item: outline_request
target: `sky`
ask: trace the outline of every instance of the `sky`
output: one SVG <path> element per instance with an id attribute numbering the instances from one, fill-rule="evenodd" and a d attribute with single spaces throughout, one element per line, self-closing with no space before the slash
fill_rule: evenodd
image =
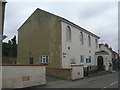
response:
<path id="1" fill-rule="evenodd" d="M 71 0 L 67 1 L 59 0 L 58 1 L 52 0 L 48 2 L 47 0 L 43 1 L 43 0 L 22 0 L 7 0 L 6 8 L 5 13 L 4 33 L 4 35 L 7 35 L 7 38 L 3 41 L 6 42 L 14 37 L 14 35 L 18 36 L 18 31 L 17 31 L 19 28 L 28 18 L 37 8 L 39 8 L 46 11 L 54 14 L 64 18 L 74 23 L 100 37 L 99 43 L 105 43 L 109 44 L 109 46 L 113 48 L 113 50 L 117 51 L 118 47 L 118 4 L 117 0 L 106 0 L 102 1 L 94 0 L 90 1 L 84 0 L 85 1 Z"/>

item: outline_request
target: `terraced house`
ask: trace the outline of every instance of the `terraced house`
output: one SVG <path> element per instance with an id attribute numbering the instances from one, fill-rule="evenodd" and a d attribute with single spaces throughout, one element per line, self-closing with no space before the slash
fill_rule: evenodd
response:
<path id="1" fill-rule="evenodd" d="M 97 65 L 97 62 L 95 54 L 96 51 L 99 51 L 99 39 L 100 37 L 94 34 L 75 24 L 63 18 L 50 13 L 40 9 L 36 9 L 33 13 L 24 23 L 19 29 L 18 32 L 18 56 L 17 63 L 20 64 L 48 64 L 47 67 L 48 68 L 71 68 L 71 64 L 83 65 L 84 67 L 91 66 L 91 67 Z"/>

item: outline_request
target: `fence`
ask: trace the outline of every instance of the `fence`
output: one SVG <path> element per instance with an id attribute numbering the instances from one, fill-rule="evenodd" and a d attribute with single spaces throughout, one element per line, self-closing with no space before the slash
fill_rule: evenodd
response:
<path id="1" fill-rule="evenodd" d="M 84 67 L 84 77 L 86 77 L 90 75 L 91 74 L 96 73 L 100 70 L 98 70 L 98 66 L 96 65 L 92 66 Z M 105 70 L 105 65 L 102 67 L 103 71 Z"/>

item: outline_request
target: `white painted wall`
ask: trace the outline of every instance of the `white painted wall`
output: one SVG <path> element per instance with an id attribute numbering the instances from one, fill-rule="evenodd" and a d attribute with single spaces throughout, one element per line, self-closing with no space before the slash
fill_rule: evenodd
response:
<path id="1" fill-rule="evenodd" d="M 2 89 L 2 67 L 0 65 L 0 90 Z"/>
<path id="2" fill-rule="evenodd" d="M 61 21 L 61 27 L 62 33 L 61 31 L 62 35 L 62 53 L 66 53 L 66 57 L 64 58 L 62 54 L 62 67 L 65 68 L 69 68 L 71 67 L 70 63 L 72 58 L 74 58 L 77 65 L 78 64 L 83 64 L 85 66 L 90 65 L 94 65 L 96 64 L 95 55 L 95 51 L 97 51 L 100 49 L 98 48 L 96 49 L 95 43 L 95 39 L 97 39 L 97 37 L 92 37 L 94 36 L 90 35 L 91 37 L 91 47 L 88 46 L 88 34 L 84 32 L 83 31 L 84 42 L 83 46 L 80 42 L 80 36 L 79 38 L 81 30 L 78 29 L 72 26 L 65 22 Z M 72 35 L 71 36 L 72 39 L 71 42 L 66 41 L 66 27 L 69 25 L 70 26 Z M 87 59 L 90 55 L 92 57 L 91 62 L 90 64 L 86 64 L 86 57 Z M 80 63 L 80 55 L 84 55 L 84 63 Z M 70 47 L 70 50 L 68 50 L 68 47 Z M 91 51 L 91 53 L 88 52 Z"/>
<path id="3" fill-rule="evenodd" d="M 100 48 L 100 50 L 104 50 L 108 52 L 109 54 L 109 58 L 108 62 L 111 63 L 112 63 L 112 52 L 107 48 L 103 45 L 101 45 Z"/>
<path id="4" fill-rule="evenodd" d="M 2 76 L 3 74 L 2 81 L 3 81 L 2 84 L 2 88 L 21 88 L 26 87 L 39 85 L 46 84 L 46 75 L 45 77 L 46 73 L 45 66 L 3 66 L 2 69 Z M 29 80 L 23 81 L 23 77 L 29 77 Z"/>
<path id="5" fill-rule="evenodd" d="M 98 56 L 102 56 L 103 58 L 103 65 L 105 65 L 105 70 L 109 70 L 109 59 L 110 59 L 109 55 L 101 54 L 97 55 L 96 56 L 96 61 L 98 57 Z M 96 64 L 97 66 L 97 61 Z"/>
<path id="6" fill-rule="evenodd" d="M 2 63 L 2 2 L 0 0 L 0 65 Z M 3 67 L 0 66 L 0 90 L 2 89 L 2 69 L 1 68 Z"/>
<path id="7" fill-rule="evenodd" d="M 71 67 L 72 69 L 71 79 L 74 80 L 79 79 L 84 77 L 83 70 L 83 66 L 73 66 Z"/>
<path id="8" fill-rule="evenodd" d="M 0 34 L 2 34 L 2 25 L 3 25 L 2 20 L 3 18 L 2 19 L 3 15 L 2 8 L 3 10 L 2 6 L 2 2 L 0 0 Z M 1 40 L 1 36 L 0 38 Z"/>
<path id="9" fill-rule="evenodd" d="M 106 56 L 102 55 L 104 59 L 104 63 L 105 67 L 106 70 L 110 70 L 109 63 L 113 64 L 112 63 L 112 53 L 108 48 L 103 45 L 101 45 L 100 48 L 100 50 L 104 50 L 108 52 L 110 54 L 108 55 L 104 55 Z"/>
<path id="10" fill-rule="evenodd" d="M 0 34 L 0 64 L 3 64 L 2 63 L 2 34 Z M 2 89 L 2 66 L 0 65 L 0 90 Z"/>

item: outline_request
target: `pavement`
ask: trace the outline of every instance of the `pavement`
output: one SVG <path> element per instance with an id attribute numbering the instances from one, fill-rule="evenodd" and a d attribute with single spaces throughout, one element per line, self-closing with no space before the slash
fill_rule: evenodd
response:
<path id="1" fill-rule="evenodd" d="M 26 88 L 25 90 L 29 90 L 27 89 L 32 90 L 37 89 L 39 90 L 41 88 L 100 88 L 100 90 L 102 90 L 106 88 L 118 88 L 118 72 L 114 72 L 112 73 L 104 71 L 103 71 L 96 73 L 92 74 L 88 77 L 85 77 L 85 78 L 73 81 L 69 80 L 63 80 L 59 78 L 50 76 L 47 76 L 47 81 L 46 85 L 42 86 L 38 86 Z M 22 90 L 24 90 L 23 88 Z"/>
<path id="2" fill-rule="evenodd" d="M 81 86 L 83 88 L 87 87 L 84 85 L 87 84 L 88 84 L 89 87 L 92 87 L 90 86 L 95 87 L 94 85 L 89 86 L 89 83 L 92 83 L 96 81 L 97 80 L 102 79 L 98 77 L 102 77 L 116 73 L 117 72 L 112 73 L 107 71 L 100 71 L 100 72 L 92 74 L 89 75 L 89 77 L 85 77 L 85 78 L 74 81 L 68 80 L 63 80 L 59 78 L 51 76 L 47 76 L 47 82 L 45 86 L 39 86 L 36 88 L 64 88 L 62 87 L 66 88 L 64 87 L 73 88 L 78 88 Z M 80 86 L 78 85 L 79 86 L 74 86 L 78 84 L 78 82 L 82 83 L 81 84 Z M 118 87 L 118 85 L 117 85 L 113 87 Z M 102 81 L 101 82 L 102 84 Z"/>
<path id="3" fill-rule="evenodd" d="M 72 80 L 64 80 L 60 78 L 52 76 L 46 76 L 46 85 L 45 86 L 48 87 L 54 85 L 56 85 L 69 82 Z M 44 86 L 40 86 L 43 87 L 44 87 Z"/>
<path id="4" fill-rule="evenodd" d="M 98 76 L 109 74 L 112 72 L 108 71 L 100 71 L 96 73 L 94 73 L 89 75 L 89 77 L 93 77 Z"/>
<path id="5" fill-rule="evenodd" d="M 47 85 L 60 84 L 58 83 L 70 82 L 72 80 L 64 80 L 57 77 L 51 76 L 46 76 Z M 83 77 L 85 78 L 89 78 L 99 76 L 110 74 L 112 72 L 106 71 L 99 71 L 99 72 L 91 74 L 87 77 Z"/>
<path id="6" fill-rule="evenodd" d="M 57 80 L 59 81 L 48 82 L 44 87 L 41 88 L 102 88 L 100 89 L 107 88 L 118 88 L 118 73 L 116 72 L 112 73 L 96 76 L 88 77 L 83 79 L 72 81 L 65 80 L 61 81 Z M 36 88 L 40 88 L 42 87 L 38 87 Z"/>

